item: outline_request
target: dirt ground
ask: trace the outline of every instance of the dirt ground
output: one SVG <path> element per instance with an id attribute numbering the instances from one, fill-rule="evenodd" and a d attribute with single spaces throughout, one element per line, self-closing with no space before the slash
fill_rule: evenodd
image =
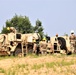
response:
<path id="1" fill-rule="evenodd" d="M 45 55 L 42 56 L 30 55 L 23 57 L 15 57 L 11 58 L 11 57 L 6 58 L 4 57 L 5 58 L 1 57 L 4 58 L 0 60 L 0 75 L 76 75 L 76 55 L 70 55 L 70 56 L 58 54 L 53 54 L 55 55 L 49 55 L 43 56 Z"/>

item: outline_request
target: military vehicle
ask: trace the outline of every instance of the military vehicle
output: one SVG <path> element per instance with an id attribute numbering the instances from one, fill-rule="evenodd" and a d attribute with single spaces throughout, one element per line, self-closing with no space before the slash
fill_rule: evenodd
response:
<path id="1" fill-rule="evenodd" d="M 55 53 L 56 52 L 63 53 L 67 53 L 67 55 L 70 51 L 71 53 L 70 44 L 69 36 L 64 36 L 58 37 L 54 36 L 56 37 L 51 37 L 51 42 L 53 46 L 54 52 Z"/>
<path id="2" fill-rule="evenodd" d="M 24 45 L 25 43 L 26 47 L 26 55 L 28 53 L 32 53 L 33 51 L 34 40 L 39 40 L 42 38 L 40 37 L 39 33 L 30 33 L 28 34 L 22 34 L 22 40 Z M 36 41 L 36 42 L 37 42 L 38 41 Z"/>
<path id="3" fill-rule="evenodd" d="M 33 47 L 33 39 L 39 39 L 40 37 L 41 36 L 37 33 L 36 33 L 22 34 L 17 32 L 17 30 L 13 27 L 9 27 L 11 28 L 7 28 L 11 30 L 11 32 L 7 34 L 0 34 L 0 55 L 12 55 L 17 56 L 15 55 L 23 56 L 27 54 L 29 49 L 29 48 Z"/>

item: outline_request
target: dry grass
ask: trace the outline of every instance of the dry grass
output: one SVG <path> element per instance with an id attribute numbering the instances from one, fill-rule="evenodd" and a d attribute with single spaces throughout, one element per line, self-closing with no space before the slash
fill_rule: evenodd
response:
<path id="1" fill-rule="evenodd" d="M 0 60 L 0 75 L 76 75 L 76 55 L 69 55 L 71 56 L 57 54 L 55 55 L 49 55 L 43 56 L 29 55 L 25 57 L 21 58 L 18 57 L 14 58 L 16 57 L 11 58 L 13 57 L 8 57 Z"/>

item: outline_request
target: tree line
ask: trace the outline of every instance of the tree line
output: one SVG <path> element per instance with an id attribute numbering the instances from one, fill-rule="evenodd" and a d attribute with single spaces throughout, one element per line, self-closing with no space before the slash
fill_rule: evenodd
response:
<path id="1" fill-rule="evenodd" d="M 29 17 L 25 16 L 20 16 L 22 15 L 19 16 L 15 14 L 16 15 L 12 17 L 14 18 L 10 18 L 12 19 L 6 21 L 5 26 L 5 28 L 3 25 L 3 28 L 1 32 L 2 34 L 6 34 L 10 32 L 7 30 L 7 27 L 15 27 L 19 33 L 25 34 L 28 33 L 35 33 L 36 32 L 40 34 L 41 38 L 43 38 L 44 34 L 43 29 L 44 31 L 43 25 L 42 27 L 42 23 L 38 18 L 36 21 L 35 25 L 32 25 L 29 19 Z"/>

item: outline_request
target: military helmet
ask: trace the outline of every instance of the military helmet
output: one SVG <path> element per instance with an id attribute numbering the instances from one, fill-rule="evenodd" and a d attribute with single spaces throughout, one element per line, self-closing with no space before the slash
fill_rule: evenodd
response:
<path id="1" fill-rule="evenodd" d="M 46 41 L 46 40 L 45 36 L 42 40 Z"/>
<path id="2" fill-rule="evenodd" d="M 7 30 L 10 30 L 10 27 L 7 27 Z"/>
<path id="3" fill-rule="evenodd" d="M 36 41 L 34 38 L 33 40 L 34 44 Z"/>
<path id="4" fill-rule="evenodd" d="M 74 30 L 71 30 L 71 34 L 74 33 Z"/>

